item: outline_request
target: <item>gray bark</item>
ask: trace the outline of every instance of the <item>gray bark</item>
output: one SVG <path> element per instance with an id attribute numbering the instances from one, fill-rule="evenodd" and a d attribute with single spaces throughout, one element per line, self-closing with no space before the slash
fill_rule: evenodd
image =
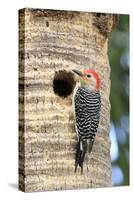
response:
<path id="1" fill-rule="evenodd" d="M 108 37 L 116 21 L 117 16 L 110 14 L 100 14 L 83 12 L 57 11 L 33 9 L 24 9 L 19 11 L 19 75 L 19 83 L 20 87 L 19 94 L 19 189 L 27 192 L 49 190 L 69 189 L 107 187 L 112 186 L 111 175 L 110 142 L 109 136 L 110 116 L 110 104 L 109 100 L 110 88 L 110 67 L 108 57 Z M 74 68 L 81 69 L 88 66 L 92 67 L 99 73 L 101 80 L 101 94 L 102 102 L 100 122 L 96 138 L 92 152 L 89 157 L 88 163 L 84 167 L 84 172 L 81 176 L 80 169 L 75 174 L 74 170 L 75 156 L 77 139 L 75 130 L 71 96 L 63 98 L 54 93 L 53 86 L 53 80 L 56 72 L 60 70 L 70 71 Z"/>

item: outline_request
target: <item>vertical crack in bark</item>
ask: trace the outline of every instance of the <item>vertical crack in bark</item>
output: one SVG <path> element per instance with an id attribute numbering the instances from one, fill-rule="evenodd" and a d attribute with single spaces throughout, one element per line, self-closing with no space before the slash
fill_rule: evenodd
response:
<path id="1" fill-rule="evenodd" d="M 106 37 L 108 37 L 111 32 L 117 24 L 118 23 L 119 15 L 115 14 L 110 14 L 100 13 L 96 13 L 94 14 L 93 25 L 97 27 L 99 31 L 99 33 Z"/>

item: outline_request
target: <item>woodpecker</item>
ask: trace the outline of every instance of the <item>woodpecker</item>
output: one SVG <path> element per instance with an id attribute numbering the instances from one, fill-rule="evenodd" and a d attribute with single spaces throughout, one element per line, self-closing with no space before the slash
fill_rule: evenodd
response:
<path id="1" fill-rule="evenodd" d="M 83 172 L 83 164 L 86 156 L 91 153 L 96 134 L 99 122 L 100 114 L 101 103 L 100 90 L 100 79 L 98 73 L 97 73 L 92 69 L 87 69 L 83 71 L 79 71 L 74 69 L 73 71 L 75 75 L 76 82 L 76 86 L 74 90 L 73 97 L 73 105 L 75 116 L 75 126 L 78 138 L 75 163 L 75 173 L 77 170 L 78 164 L 81 169 L 81 175 Z"/>

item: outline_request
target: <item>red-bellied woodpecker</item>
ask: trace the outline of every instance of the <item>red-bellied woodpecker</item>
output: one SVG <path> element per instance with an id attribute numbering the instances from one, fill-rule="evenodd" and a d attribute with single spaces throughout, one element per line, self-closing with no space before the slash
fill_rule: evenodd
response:
<path id="1" fill-rule="evenodd" d="M 73 99 L 73 104 L 75 116 L 76 130 L 78 136 L 78 140 L 76 156 L 75 165 L 75 173 L 77 170 L 78 164 L 81 168 L 81 173 L 83 173 L 83 163 L 86 155 L 88 156 L 86 152 L 91 153 L 96 134 L 99 122 L 100 114 L 101 101 L 100 94 L 100 79 L 98 75 L 95 71 L 91 69 L 87 69 L 82 72 L 77 70 L 72 70 L 76 75 L 76 82 L 77 82 L 76 86 L 74 90 Z"/>

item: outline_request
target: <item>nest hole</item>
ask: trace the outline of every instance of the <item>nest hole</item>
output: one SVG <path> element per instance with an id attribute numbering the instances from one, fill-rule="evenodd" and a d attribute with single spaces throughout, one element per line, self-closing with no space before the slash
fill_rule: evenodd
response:
<path id="1" fill-rule="evenodd" d="M 74 87 L 76 83 L 74 79 L 74 77 L 73 73 L 65 71 L 66 70 L 61 70 L 57 72 L 55 72 L 55 75 L 53 81 L 53 89 L 55 94 L 61 97 L 67 97 L 72 94 Z"/>

